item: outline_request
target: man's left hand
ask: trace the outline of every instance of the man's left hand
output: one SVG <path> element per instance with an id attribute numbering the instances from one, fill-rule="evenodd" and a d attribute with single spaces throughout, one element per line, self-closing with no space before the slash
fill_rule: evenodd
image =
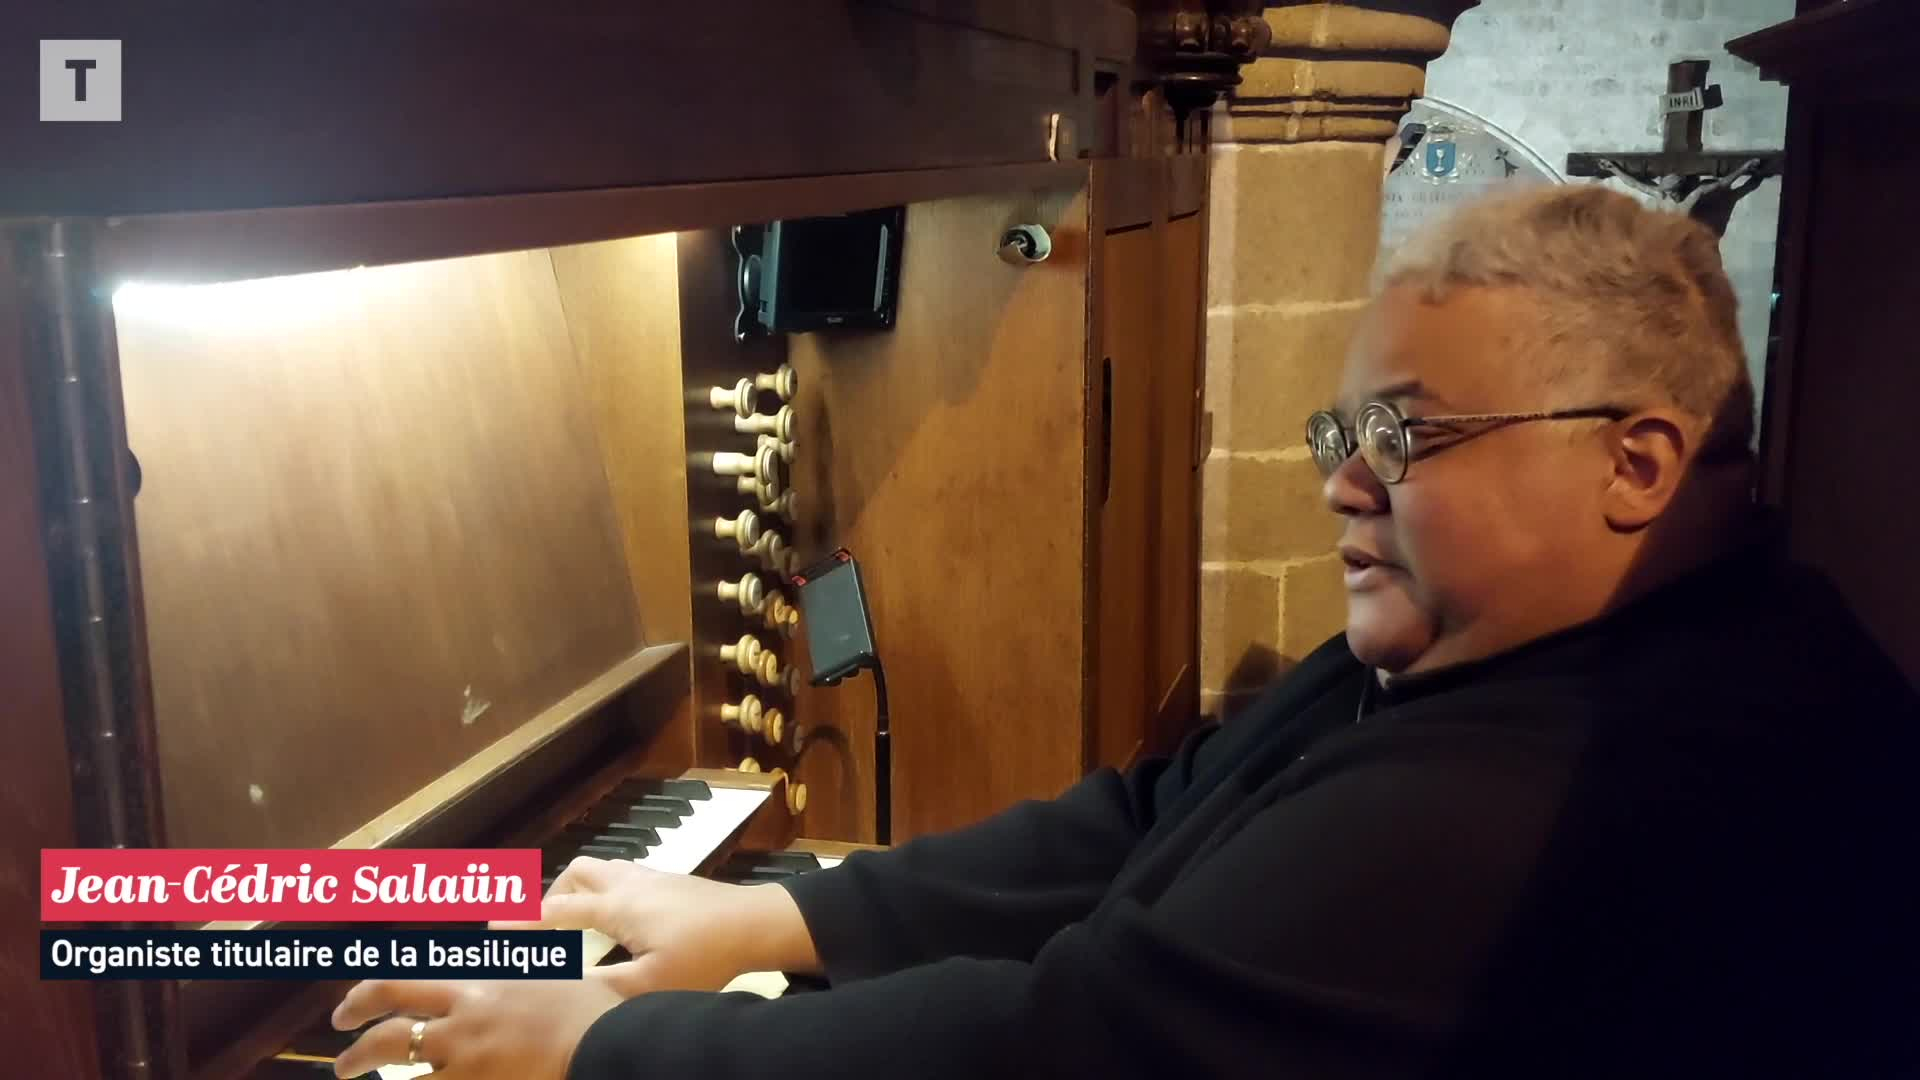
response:
<path id="1" fill-rule="evenodd" d="M 373 980 L 362 982 L 351 989 L 331 1016 L 335 1030 L 353 1030 L 377 1019 L 334 1064 L 337 1077 L 361 1076 L 382 1065 L 408 1063 L 414 1022 L 426 1020 L 415 1061 L 432 1064 L 436 1076 L 452 1080 L 563 1080 L 577 1046 L 592 1022 L 625 998 L 604 979 L 590 971 L 583 979 L 567 981 L 421 981 Z"/>

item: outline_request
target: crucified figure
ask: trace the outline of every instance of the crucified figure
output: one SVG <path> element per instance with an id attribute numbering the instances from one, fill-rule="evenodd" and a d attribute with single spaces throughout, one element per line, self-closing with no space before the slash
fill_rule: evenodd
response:
<path id="1" fill-rule="evenodd" d="M 1611 159 L 1600 159 L 1599 166 L 1641 194 L 1663 201 L 1676 203 L 1681 211 L 1709 226 L 1718 234 L 1724 235 L 1734 206 L 1766 178 L 1758 173 L 1764 159 L 1755 158 L 1748 160 L 1727 175 L 1711 179 L 1690 175 L 1668 174 L 1649 182 L 1634 175 Z"/>

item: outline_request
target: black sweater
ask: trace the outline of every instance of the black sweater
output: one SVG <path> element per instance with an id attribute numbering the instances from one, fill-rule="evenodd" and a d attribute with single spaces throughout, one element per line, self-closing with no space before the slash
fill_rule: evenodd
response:
<path id="1" fill-rule="evenodd" d="M 768 1001 L 749 994 L 656 993 L 622 1003 L 592 1026 L 569 1078 L 1096 1077 L 1919 1076 L 1920 872 L 1912 871 L 1920 701 L 1822 582 L 1754 547 L 1604 618 L 1492 659 L 1383 690 L 1335 637 L 1235 718 L 1192 735 L 1171 758 L 1093 774 L 1055 800 L 1021 804 L 974 827 L 865 855 L 789 883 L 827 969 L 831 990 Z"/>

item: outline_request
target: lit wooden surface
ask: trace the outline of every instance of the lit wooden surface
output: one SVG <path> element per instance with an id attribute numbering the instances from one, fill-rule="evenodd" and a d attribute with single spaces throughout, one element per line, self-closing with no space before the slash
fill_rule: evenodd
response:
<path id="1" fill-rule="evenodd" d="M 154 288 L 122 293 L 116 304 L 130 444 L 145 473 L 136 508 L 168 833 L 174 846 L 321 847 L 339 840 L 607 670 L 642 644 L 594 423 L 547 254 L 533 252 L 197 288 Z"/>

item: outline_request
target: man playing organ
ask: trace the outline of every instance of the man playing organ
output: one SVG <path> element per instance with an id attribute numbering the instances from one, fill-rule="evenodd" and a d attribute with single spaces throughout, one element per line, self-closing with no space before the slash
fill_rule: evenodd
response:
<path id="1" fill-rule="evenodd" d="M 1094 773 L 1059 797 L 776 884 L 737 886 L 583 858 L 562 873 L 544 902 L 544 924 L 602 930 L 634 957 L 557 983 L 367 982 L 350 991 L 333 1016 L 339 1029 L 367 1028 L 337 1067 L 344 1076 L 414 1056 L 461 1080 L 901 1076 L 1269 1077 L 1911 1075 L 1914 878 L 1898 866 L 1917 809 L 1909 782 L 1920 702 L 1824 581 L 1790 563 L 1751 494 L 1752 390 L 1714 237 L 1699 225 L 1596 187 L 1549 187 L 1474 205 L 1398 252 L 1350 345 L 1339 395 L 1305 432 L 1346 561 L 1347 625 L 1234 718 L 1195 733 L 1170 758 Z M 773 999 L 714 991 L 755 969 L 823 975 L 831 989 Z"/>

